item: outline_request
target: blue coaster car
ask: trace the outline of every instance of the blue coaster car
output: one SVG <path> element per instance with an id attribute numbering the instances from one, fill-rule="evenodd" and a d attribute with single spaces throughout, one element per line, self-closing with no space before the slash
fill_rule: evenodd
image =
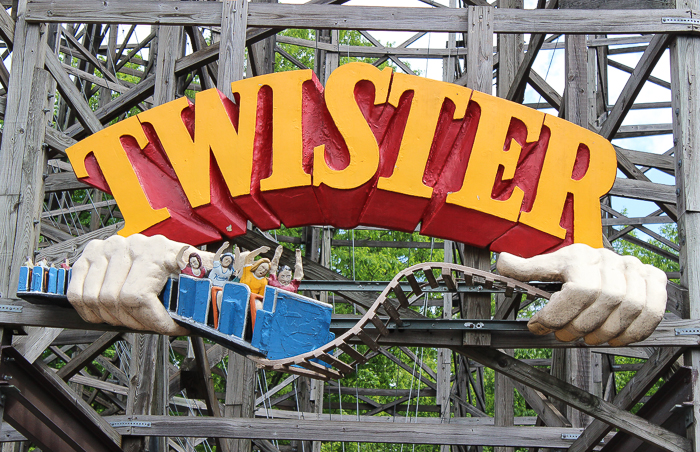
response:
<path id="1" fill-rule="evenodd" d="M 262 309 L 257 310 L 254 325 L 252 324 L 251 293 L 248 286 L 240 283 L 230 282 L 224 285 L 221 298 L 221 305 L 218 309 L 218 325 L 214 310 L 211 281 L 180 274 L 179 280 L 169 280 L 160 298 L 174 320 L 200 335 L 242 354 L 266 357 L 271 360 L 286 358 L 314 350 L 334 339 L 334 335 L 329 331 L 332 309 L 328 304 L 284 290 L 266 286 Z"/>
<path id="2" fill-rule="evenodd" d="M 253 313 L 250 302 L 259 295 L 252 295 L 248 286 L 237 282 L 226 283 L 221 292 L 221 306 L 216 305 L 210 280 L 181 275 L 176 279 L 169 279 L 160 295 L 161 300 L 173 319 L 196 334 L 211 340 L 245 356 L 265 357 L 271 360 L 287 358 L 314 350 L 333 340 L 335 336 L 329 331 L 332 311 L 332 306 L 313 299 L 267 285 L 262 302 L 262 308 Z M 33 303 L 71 307 L 65 295 L 71 272 L 65 270 L 38 266 L 33 268 L 21 266 L 18 288 L 18 296 Z M 316 361 L 320 364 L 327 366 L 324 362 Z"/>
<path id="3" fill-rule="evenodd" d="M 329 331 L 332 312 L 332 306 L 307 297 L 283 290 L 267 286 L 265 292 L 263 307 L 257 313 L 251 344 L 267 353 L 267 359 L 272 360 L 281 359 L 294 356 L 314 350 L 333 340 L 336 336 Z"/>
<path id="4" fill-rule="evenodd" d="M 24 266 L 20 267 L 17 295 L 33 303 L 71 307 L 65 296 L 71 274 L 71 270 L 66 271 L 64 268 L 47 268 L 40 266 L 31 267 Z"/>

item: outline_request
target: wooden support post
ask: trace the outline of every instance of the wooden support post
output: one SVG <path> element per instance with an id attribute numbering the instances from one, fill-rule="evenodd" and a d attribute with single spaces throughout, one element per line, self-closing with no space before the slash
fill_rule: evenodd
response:
<path id="1" fill-rule="evenodd" d="M 243 79 L 245 52 L 245 45 L 247 10 L 248 2 L 243 0 L 224 0 L 223 4 L 222 21 L 222 26 L 217 83 L 218 89 L 224 93 L 230 98 L 232 98 L 230 83 Z"/>
<path id="2" fill-rule="evenodd" d="M 153 402 L 153 387 L 156 376 L 156 370 L 158 335 L 150 334 L 134 334 L 131 341 L 130 380 L 126 411 L 126 415 L 150 415 Z M 145 437 L 135 436 L 124 437 L 122 445 L 125 452 L 141 452 L 145 447 Z"/>
<path id="3" fill-rule="evenodd" d="M 338 68 L 340 55 L 336 52 L 332 52 L 328 51 L 330 52 L 326 52 L 325 60 L 325 64 L 324 83 L 327 81 L 333 71 Z M 330 44 L 335 46 L 339 45 L 339 30 L 330 30 Z"/>
<path id="4" fill-rule="evenodd" d="M 680 255 L 681 285 L 689 290 L 689 306 L 684 316 L 693 319 L 700 319 L 700 181 L 697 176 L 700 172 L 700 157 L 697 153 L 700 149 L 700 37 L 679 35 L 671 46 L 671 72 L 673 124 L 675 150 L 679 242 L 681 246 Z M 692 384 L 693 414 L 694 420 L 687 432 L 694 446 L 694 450 L 700 450 L 700 380 L 693 378 Z M 700 370 L 700 350 L 692 349 L 685 354 L 685 365 L 692 366 L 694 375 Z M 696 10 L 700 9 L 700 0 L 678 0 L 675 8 Z"/>
<path id="5" fill-rule="evenodd" d="M 193 349 L 199 375 L 200 381 L 204 384 L 205 400 L 209 414 L 214 417 L 222 417 L 222 415 L 218 399 L 217 399 L 212 377 L 210 364 L 209 363 L 203 339 L 197 336 L 192 339 Z M 229 452 L 231 449 L 227 439 L 215 438 L 217 444 L 217 448 L 224 452 Z"/>
<path id="6" fill-rule="evenodd" d="M 296 400 L 297 410 L 301 412 L 307 412 L 311 411 L 311 404 L 310 400 L 311 388 L 311 379 L 308 377 L 299 377 L 294 383 L 294 397 Z M 292 452 L 311 452 L 312 443 L 309 441 L 291 441 Z"/>
<path id="7" fill-rule="evenodd" d="M 451 388 L 450 384 L 451 378 L 452 350 L 440 347 L 437 351 L 437 376 L 436 380 L 437 386 L 437 391 L 435 401 L 440 408 L 440 418 L 447 422 L 451 416 L 451 406 L 450 402 Z M 443 295 L 443 308 L 442 319 L 452 319 L 453 294 L 448 293 Z M 444 262 L 448 263 L 452 263 L 454 259 L 453 252 L 453 241 L 445 240 L 443 244 L 444 250 Z M 448 446 L 441 446 L 441 452 L 448 452 L 451 448 Z"/>
<path id="8" fill-rule="evenodd" d="M 440 347 L 437 351 L 437 373 L 436 377 L 437 388 L 435 401 L 440 409 L 440 418 L 447 422 L 451 416 L 451 405 L 450 401 L 451 389 L 452 350 Z M 454 82 L 456 77 L 456 58 L 447 56 L 449 57 L 443 58 L 443 81 L 448 82 Z M 443 297 L 443 308 L 442 319 L 452 319 L 453 299 L 453 294 L 445 294 Z M 454 262 L 454 242 L 447 240 L 443 241 L 444 258 L 444 262 L 449 263 Z M 456 33 L 449 33 L 447 42 L 448 50 L 454 50 L 456 47 Z M 452 449 L 448 446 L 444 445 L 440 447 L 440 452 L 447 452 Z M 457 4 L 456 0 L 449 0 L 449 8 L 456 8 Z M 456 380 L 454 384 L 458 384 Z"/>
<path id="9" fill-rule="evenodd" d="M 247 77 L 262 75 L 274 72 L 275 60 L 275 35 L 271 36 L 253 44 L 248 47 L 248 56 Z M 251 3 L 277 3 L 277 0 L 252 0 Z"/>
<path id="10" fill-rule="evenodd" d="M 319 416 L 323 414 L 324 388 L 324 381 L 313 379 L 311 382 L 310 401 L 312 406 L 312 412 L 318 414 Z M 311 444 L 311 452 L 321 452 L 322 441 L 313 441 Z"/>
<path id="11" fill-rule="evenodd" d="M 225 0 L 223 4 L 222 21 L 222 32 L 220 36 L 220 47 L 217 83 L 217 88 L 232 99 L 230 84 L 243 78 L 247 11 L 248 2 L 244 0 Z M 252 418 L 254 413 L 255 378 L 256 376 L 254 363 L 241 355 L 228 351 L 228 370 L 226 384 L 225 404 L 224 415 L 228 417 L 237 417 Z M 231 452 L 249 452 L 253 445 L 249 439 L 223 441 Z"/>
<path id="12" fill-rule="evenodd" d="M 585 128 L 588 128 L 588 72 L 587 68 L 588 56 L 585 35 L 566 35 L 565 49 L 566 53 L 566 70 L 565 115 L 566 119 Z M 581 348 L 567 349 L 567 364 L 566 381 L 586 391 L 590 391 L 591 383 L 591 351 Z M 592 421 L 590 417 L 568 406 L 567 411 L 567 416 L 573 427 L 584 427 Z"/>
<path id="13" fill-rule="evenodd" d="M 26 0 L 20 0 L 14 4 L 12 13 L 16 10 L 10 89 L 7 96 L 0 156 L 0 251 L 0 269 L 0 294 L 10 297 L 16 294 L 19 268 L 28 255 L 32 257 L 39 234 L 38 219 L 43 200 L 43 174 L 47 156 L 42 148 L 49 111 L 45 111 L 47 99 L 46 89 L 48 78 L 43 70 L 45 53 L 46 34 L 41 32 L 42 26 L 25 22 Z"/>
<path id="14" fill-rule="evenodd" d="M 235 417 L 251 418 L 254 416 L 255 374 L 255 363 L 239 354 L 229 352 L 224 416 L 227 418 Z M 231 452 L 249 452 L 251 449 L 251 441 L 248 439 L 228 440 L 229 447 Z"/>
<path id="15" fill-rule="evenodd" d="M 497 41 L 499 61 L 497 83 L 497 96 L 506 98 L 510 88 L 513 84 L 520 65 L 523 60 L 524 39 L 522 34 L 498 34 Z M 514 389 L 512 381 L 504 375 L 496 372 L 494 384 L 494 426 L 514 426 Z M 498 0 L 498 8 L 522 9 L 524 5 L 522 0 Z M 496 297 L 496 309 L 508 301 L 504 295 L 500 294 Z M 493 452 L 513 452 L 515 448 L 509 447 L 495 447 Z M 503 350 L 507 355 L 514 356 L 514 349 Z M 515 319 L 516 308 L 509 314 L 508 319 Z M 519 102 L 523 99 L 517 98 L 512 100 Z"/>
<path id="16" fill-rule="evenodd" d="M 468 14 L 467 46 L 468 50 L 466 67 L 467 87 L 490 94 L 492 93 L 493 65 L 493 27 L 492 20 L 493 8 L 486 6 L 469 6 Z M 462 316 L 470 319 L 491 318 L 491 295 L 469 295 L 463 297 Z M 490 254 L 488 250 L 474 248 L 461 245 L 459 247 L 462 259 L 464 265 L 488 271 L 490 270 Z M 490 335 L 479 333 L 470 333 L 465 339 L 465 345 L 489 345 Z"/>

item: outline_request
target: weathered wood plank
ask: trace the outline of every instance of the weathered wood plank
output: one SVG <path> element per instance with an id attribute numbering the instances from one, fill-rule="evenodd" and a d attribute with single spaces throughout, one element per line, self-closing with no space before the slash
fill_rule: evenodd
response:
<path id="1" fill-rule="evenodd" d="M 617 407 L 626 410 L 631 409 L 647 392 L 655 383 L 670 367 L 681 354 L 682 348 L 668 348 L 666 349 L 659 349 L 646 361 L 642 367 L 617 395 L 612 403 Z M 581 452 L 591 450 L 613 427 L 600 420 L 594 420 L 568 450 L 568 452 Z"/>
<path id="2" fill-rule="evenodd" d="M 57 375 L 65 381 L 69 379 L 76 374 L 96 357 L 115 342 L 121 338 L 121 333 L 117 332 L 109 332 L 104 334 L 96 341 L 82 351 L 78 356 L 74 356 L 69 362 L 58 371 Z"/>
<path id="3" fill-rule="evenodd" d="M 90 187 L 88 185 L 78 180 L 73 172 L 62 172 L 60 173 L 55 173 L 49 174 L 44 182 L 44 189 L 46 193 L 68 190 L 83 189 Z"/>
<path id="4" fill-rule="evenodd" d="M 248 27 L 382 30 L 393 31 L 428 31 L 461 32 L 467 28 L 466 11 L 458 11 L 448 8 L 402 8 L 361 6 L 345 7 L 341 12 L 337 6 L 321 5 L 273 5 L 257 3 L 249 5 Z M 690 11 L 670 10 L 655 11 L 645 10 L 608 10 L 604 16 L 596 11 L 538 10 L 494 10 L 494 33 L 560 33 L 583 34 L 670 33 L 694 33 L 694 27 L 690 24 L 668 24 L 661 21 L 662 17 L 692 18 Z M 221 5 L 205 2 L 200 3 L 160 1 L 149 2 L 138 0 L 127 3 L 86 0 L 76 3 L 51 0 L 29 2 L 27 20 L 31 22 L 69 22 L 102 23 L 219 26 L 221 22 Z"/>
<path id="5" fill-rule="evenodd" d="M 630 225 L 657 224 L 661 224 L 676 223 L 670 217 L 664 216 L 653 216 L 653 217 L 613 218 L 602 218 L 602 226 Z"/>
<path id="6" fill-rule="evenodd" d="M 46 68 L 57 82 L 57 86 L 63 98 L 75 112 L 79 120 L 84 127 L 92 133 L 102 130 L 102 125 L 95 115 L 85 99 L 67 74 L 57 56 L 46 47 L 45 49 L 46 57 L 45 63 Z"/>
<path id="7" fill-rule="evenodd" d="M 689 452 L 693 449 L 690 440 L 653 424 L 587 392 L 525 364 L 497 350 L 471 347 L 461 347 L 457 351 L 512 378 L 555 398 L 563 401 L 569 405 L 591 416 L 604 421 L 640 439 L 669 451 L 684 452 Z"/>
<path id="8" fill-rule="evenodd" d="M 19 351 L 31 364 L 51 345 L 54 340 L 63 330 L 62 328 L 30 328 L 26 328 L 27 332 L 27 336 L 15 336 L 13 343 L 13 347 Z"/>
<path id="9" fill-rule="evenodd" d="M 616 146 L 616 151 L 623 154 L 633 165 L 641 165 L 647 167 L 655 168 L 672 172 L 675 172 L 675 164 L 674 159 L 672 156 L 664 154 L 657 154 L 626 149 Z"/>
<path id="10" fill-rule="evenodd" d="M 59 262 L 67 258 L 71 263 L 75 262 L 89 241 L 95 239 L 105 239 L 117 233 L 117 231 L 123 227 L 123 223 L 117 223 L 82 235 L 42 249 L 36 259 L 46 258 L 49 262 Z"/>
<path id="11" fill-rule="evenodd" d="M 220 418 L 222 415 L 217 397 L 215 391 L 210 367 L 203 339 L 201 337 L 195 336 L 192 341 L 197 368 L 200 378 L 204 385 L 204 389 L 206 396 L 205 401 L 210 415 L 216 417 Z M 228 442 L 218 439 L 219 435 L 215 435 L 216 441 L 218 448 L 225 452 L 229 452 L 230 448 Z"/>
<path id="12" fill-rule="evenodd" d="M 51 147 L 51 148 L 64 154 L 66 149 L 76 143 L 77 141 L 69 137 L 63 133 L 55 129 L 47 128 L 46 130 L 45 141 L 47 145 Z"/>
<path id="13" fill-rule="evenodd" d="M 131 420 L 151 422 L 151 428 L 134 427 L 131 434 L 138 435 L 150 434 L 173 436 L 181 435 L 183 430 L 196 437 L 257 438 L 274 438 L 294 440 L 313 440 L 359 442 L 474 445 L 528 447 L 552 447 L 567 448 L 571 441 L 563 440 L 561 434 L 579 432 L 581 429 L 540 427 L 535 435 L 532 427 L 514 427 L 502 428 L 486 426 L 471 426 L 446 424 L 396 423 L 388 430 L 385 425 L 370 422 L 320 421 L 309 421 L 293 419 L 246 419 L 228 418 L 139 416 Z M 113 417 L 109 421 L 126 420 L 125 416 Z M 117 429 L 124 434 L 129 434 L 128 429 Z"/>
<path id="14" fill-rule="evenodd" d="M 636 180 L 631 179 L 617 178 L 609 194 L 615 196 L 652 201 L 675 205 L 676 199 L 675 187 L 670 185 L 659 184 L 648 181 Z"/>
<path id="15" fill-rule="evenodd" d="M 246 19 L 248 2 L 243 0 L 223 0 L 223 12 L 218 71 L 217 84 L 219 89 L 228 96 L 231 97 L 229 84 L 242 79 L 244 74 L 245 47 L 246 35 Z"/>
<path id="16" fill-rule="evenodd" d="M 634 70 L 632 74 L 628 79 L 612 110 L 603 124 L 599 133 L 604 137 L 608 139 L 612 139 L 620 127 L 628 112 L 659 59 L 666 49 L 671 39 L 671 35 L 657 34 L 651 41 Z"/>
<path id="17" fill-rule="evenodd" d="M 681 286 L 688 288 L 688 303 L 683 312 L 684 316 L 694 319 L 700 318 L 700 238 L 700 181 L 698 177 L 700 166 L 700 159 L 697 152 L 700 140 L 700 101 L 697 82 L 700 78 L 700 41 L 692 37 L 680 37 L 672 43 L 670 51 L 673 115 L 673 136 L 676 150 L 675 157 L 677 168 L 676 184 L 678 191 L 678 224 L 679 240 L 683 245 L 680 252 Z M 688 434 L 696 440 L 700 437 L 700 404 L 693 403 L 693 423 L 688 429 Z M 700 351 L 694 349 L 685 355 L 684 365 L 690 365 L 694 375 L 700 370 Z M 700 8 L 700 0 L 677 0 L 677 9 Z M 692 399 L 696 401 L 700 400 L 700 383 L 694 377 L 691 385 Z"/>
<path id="18" fill-rule="evenodd" d="M 38 238 L 39 228 L 33 222 L 39 213 L 44 195 L 42 178 L 46 157 L 42 147 L 48 116 L 45 110 L 48 78 L 43 68 L 44 63 L 42 50 L 46 41 L 46 34 L 40 32 L 40 26 L 25 23 L 26 2 L 20 1 L 14 5 L 13 11 L 18 18 L 15 30 L 15 43 L 12 61 L 12 70 L 4 120 L 0 158 L 0 250 L 0 268 L 6 269 L 0 275 L 0 294 L 13 296 L 17 287 L 18 269 L 25 258 L 33 252 Z"/>
<path id="19" fill-rule="evenodd" d="M 675 7 L 675 0 L 640 0 L 632 2 L 628 0 L 560 0 L 560 8 L 565 9 L 629 9 L 633 10 L 646 9 L 667 9 Z"/>
<path id="20" fill-rule="evenodd" d="M 33 365 L 34 369 L 38 370 L 49 383 L 51 386 L 49 390 L 55 391 L 64 395 L 72 400 L 74 409 L 79 411 L 90 419 L 94 424 L 98 428 L 113 441 L 116 445 L 120 445 L 122 439 L 120 434 L 82 398 L 75 393 L 67 384 L 56 375 L 54 369 L 50 368 L 41 360 L 37 360 Z"/>

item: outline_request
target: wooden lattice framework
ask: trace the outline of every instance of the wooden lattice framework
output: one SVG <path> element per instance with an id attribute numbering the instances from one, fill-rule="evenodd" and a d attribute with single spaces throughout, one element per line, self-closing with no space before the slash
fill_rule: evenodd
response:
<path id="1" fill-rule="evenodd" d="M 522 0 L 450 0 L 449 7 L 430 0 L 420 0 L 432 8 L 386 8 L 343 5 L 347 0 L 312 0 L 303 5 L 285 5 L 264 1 L 83 1 L 15 0 L 0 7 L 0 37 L 6 48 L 0 62 L 0 112 L 4 122 L 0 155 L 0 290 L 2 306 L 21 306 L 21 310 L 0 311 L 6 341 L 17 330 L 13 345 L 46 381 L 63 391 L 67 380 L 83 401 L 101 403 L 110 422 L 128 422 L 113 429 L 82 402 L 77 403 L 112 440 L 121 441 L 123 450 L 189 450 L 172 439 L 177 437 L 214 438 L 221 450 L 249 451 L 251 444 L 264 451 L 286 450 L 272 440 L 291 439 L 293 450 L 320 450 L 321 441 L 344 441 L 436 444 L 462 451 L 490 445 L 503 452 L 517 447 L 592 450 L 614 427 L 668 452 L 698 450 L 700 426 L 699 384 L 695 376 L 686 382 L 691 390 L 674 392 L 688 433 L 682 436 L 658 426 L 671 414 L 658 409 L 651 424 L 628 412 L 653 384 L 677 370 L 680 355 L 696 376 L 700 365 L 698 334 L 678 334 L 680 328 L 700 328 L 700 186 L 698 182 L 700 126 L 700 1 L 694 0 L 538 1 L 535 10 L 524 10 Z M 604 234 L 610 242 L 624 239 L 680 264 L 679 285 L 670 283 L 667 317 L 648 340 L 627 348 L 573 346 L 523 333 L 497 332 L 487 335 L 446 329 L 405 335 L 390 331 L 377 351 L 402 367 L 408 366 L 391 347 L 397 347 L 426 372 L 419 377 L 440 416 L 405 425 L 367 415 L 390 412 L 413 397 L 398 390 L 344 388 L 333 382 L 325 387 L 354 395 L 367 411 L 361 423 L 356 416 L 324 414 L 324 385 L 291 375 L 256 396 L 254 365 L 238 355 L 229 354 L 226 393 L 216 395 L 211 379 L 226 351 L 194 338 L 191 346 L 176 340 L 171 347 L 186 357 L 180 370 L 169 365 L 167 338 L 119 331 L 104 325 L 87 325 L 71 311 L 28 305 L 14 298 L 17 276 L 13 271 L 38 247 L 42 257 L 75 259 L 88 240 L 115 234 L 120 217 L 114 202 L 95 189 L 86 190 L 82 204 L 71 193 L 85 189 L 66 162 L 65 148 L 135 109 L 143 110 L 172 100 L 188 89 L 220 88 L 244 77 L 273 72 L 275 52 L 300 67 L 305 67 L 279 45 L 292 44 L 315 50 L 315 72 L 323 82 L 342 56 L 374 57 L 376 66 L 389 60 L 400 70 L 411 71 L 401 58 L 442 58 L 444 80 L 491 93 L 494 80 L 498 96 L 522 103 L 527 85 L 544 99 L 532 107 L 556 109 L 560 115 L 609 139 L 673 134 L 673 147 L 664 153 L 649 153 L 616 147 L 620 174 L 610 195 L 648 201 L 659 208 L 645 217 L 628 218 L 613 209 L 608 198 L 601 200 Z M 328 268 L 331 247 L 349 245 L 333 240 L 328 229 L 308 228 L 304 240 L 309 250 L 305 264 L 307 278 L 330 281 L 343 279 Z M 562 95 L 531 67 L 540 52 L 561 47 L 558 37 L 564 34 L 566 88 Z M 445 312 L 457 312 L 464 318 L 505 318 L 508 309 L 490 310 L 490 296 L 470 294 L 444 298 Z M 497 370 L 494 418 L 464 390 L 471 386 L 478 397 L 481 365 Z M 490 270 L 489 253 L 444 241 L 446 260 Z M 644 358 L 633 380 L 617 395 L 611 386 L 615 355 Z M 670 124 L 622 124 L 631 109 L 671 109 Z M 166 416 L 168 407 L 178 409 L 185 402 L 172 396 L 186 387 L 209 417 Z M 101 353 L 121 338 L 130 343 L 131 357 L 126 371 Z M 371 30 L 411 31 L 417 34 L 395 48 L 385 47 L 371 35 Z M 511 358 L 513 348 L 554 348 L 552 360 L 543 363 Z M 281 406 L 290 395 L 277 397 L 279 390 L 295 382 L 298 411 L 275 410 L 274 419 L 258 419 L 269 415 L 270 401 Z M 448 49 L 420 49 L 411 45 L 427 32 L 449 32 Z M 637 96 L 646 83 L 670 89 L 671 101 L 638 103 Z M 631 74 L 614 103 L 609 103 L 608 71 L 612 68 Z M 373 47 L 345 46 L 338 44 L 338 29 L 359 30 Z M 513 418 L 513 386 L 538 415 L 536 419 Z M 438 369 L 428 368 L 407 346 L 438 347 Z M 246 248 L 275 244 L 271 237 L 252 230 L 235 241 Z M 680 243 L 672 243 L 645 225 L 677 222 Z M 315 42 L 275 34 L 286 27 L 318 29 Z M 3 450 L 21 450 L 21 434 L 2 424 Z M 669 48 L 670 81 L 650 74 Z M 340 294 L 363 309 L 371 306 L 372 295 L 347 291 Z M 642 53 L 636 67 L 627 66 L 608 56 L 626 53 Z M 675 186 L 651 182 L 651 169 L 675 176 Z M 628 234 L 636 229 L 667 245 L 663 249 Z M 68 363 L 55 375 L 43 363 L 54 358 Z M 382 405 L 370 398 L 374 395 L 396 395 L 396 401 Z M 414 243 L 364 243 L 368 246 L 422 246 Z M 79 213 L 91 212 L 89 226 L 75 220 Z M 549 366 L 551 376 L 535 373 L 534 364 Z M 135 420 L 150 422 L 149 426 L 127 424 Z M 138 57 L 147 48 L 148 59 Z"/>

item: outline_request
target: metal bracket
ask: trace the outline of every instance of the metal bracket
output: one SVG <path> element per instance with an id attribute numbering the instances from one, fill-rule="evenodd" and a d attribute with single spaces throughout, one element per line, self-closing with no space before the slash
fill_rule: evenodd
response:
<path id="1" fill-rule="evenodd" d="M 694 418 L 693 407 L 692 402 L 688 403 L 678 404 L 673 406 L 670 411 L 675 412 L 682 411 L 685 417 L 685 429 L 689 428 L 694 422 Z"/>
<path id="2" fill-rule="evenodd" d="M 22 312 L 22 306 L 12 305 L 0 305 L 0 312 L 18 312 L 16 313 Z"/>
<path id="3" fill-rule="evenodd" d="M 582 435 L 579 433 L 570 433 L 568 434 L 564 433 L 562 434 L 561 435 L 561 439 L 564 440 L 576 440 Z M 601 440 L 600 443 L 603 444 L 605 440 Z"/>
<path id="4" fill-rule="evenodd" d="M 700 19 L 689 18 L 671 17 L 664 17 L 666 18 L 662 18 L 662 23 L 667 24 L 681 24 L 700 25 Z"/>
<path id="5" fill-rule="evenodd" d="M 140 427 L 151 428 L 151 422 L 141 421 L 113 421 L 115 422 L 110 422 L 110 425 L 115 428 L 120 427 Z"/>
<path id="6" fill-rule="evenodd" d="M 674 328 L 675 336 L 690 335 L 700 335 L 700 328 Z"/>

